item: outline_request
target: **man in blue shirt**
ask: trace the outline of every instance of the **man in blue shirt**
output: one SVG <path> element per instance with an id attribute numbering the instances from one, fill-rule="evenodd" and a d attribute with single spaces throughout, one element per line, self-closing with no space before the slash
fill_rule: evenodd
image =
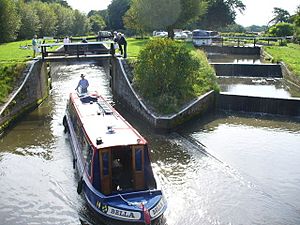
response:
<path id="1" fill-rule="evenodd" d="M 85 75 L 83 74 L 81 74 L 81 79 L 78 84 L 75 90 L 78 91 L 79 86 L 80 87 L 80 91 L 78 92 L 82 93 L 86 93 L 88 92 L 87 89 L 89 85 L 89 83 L 87 79 L 85 79 Z"/>

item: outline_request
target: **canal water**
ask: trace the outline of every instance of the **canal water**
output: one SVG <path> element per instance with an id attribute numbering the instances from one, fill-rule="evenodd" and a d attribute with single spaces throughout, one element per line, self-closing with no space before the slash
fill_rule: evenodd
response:
<path id="1" fill-rule="evenodd" d="M 273 118 L 272 120 L 267 119 L 220 114 L 212 115 L 205 120 L 195 120 L 176 132 L 166 135 L 154 134 L 143 122 L 139 121 L 125 111 L 120 113 L 136 127 L 149 143 L 154 171 L 168 201 L 168 208 L 161 223 L 170 225 L 251 224 L 300 224 L 300 123 Z M 85 73 L 91 85 L 90 90 L 96 90 L 113 104 L 113 98 L 109 88 L 109 82 L 102 67 L 92 63 L 75 65 L 63 65 L 52 75 L 53 89 L 48 99 L 37 109 L 24 118 L 3 137 L 0 142 L 0 224 L 8 225 L 21 224 L 86 224 L 85 220 L 92 224 L 115 224 L 98 219 L 87 205 L 83 197 L 78 195 L 76 191 L 78 177 L 72 166 L 72 154 L 68 139 L 63 131 L 62 120 L 69 92 L 75 89 L 81 73 Z"/>
<path id="2" fill-rule="evenodd" d="M 227 63 L 246 64 L 257 64 L 268 63 L 267 61 L 263 59 L 264 58 L 259 55 L 243 55 L 233 54 L 235 55 L 230 54 L 212 53 L 208 53 L 207 55 L 209 62 L 214 63 Z"/>
<path id="3" fill-rule="evenodd" d="M 237 77 L 218 77 L 218 81 L 221 91 L 221 92 L 225 92 L 231 94 L 238 95 L 251 96 L 260 97 L 283 98 L 300 98 L 300 88 L 291 84 L 287 82 L 281 78 L 265 78 L 261 77 L 257 78 Z"/>

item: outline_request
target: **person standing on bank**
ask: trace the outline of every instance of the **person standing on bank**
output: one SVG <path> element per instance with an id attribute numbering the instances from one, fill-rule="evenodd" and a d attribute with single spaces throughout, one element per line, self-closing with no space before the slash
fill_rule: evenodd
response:
<path id="1" fill-rule="evenodd" d="M 33 54 L 33 58 L 35 58 L 38 52 L 38 46 L 37 35 L 34 35 L 32 41 Z"/>
<path id="2" fill-rule="evenodd" d="M 63 40 L 65 52 L 66 54 L 68 50 L 68 45 L 70 42 L 70 40 L 68 36 L 66 36 Z"/>
<path id="3" fill-rule="evenodd" d="M 118 42 L 121 54 L 122 56 L 124 51 L 124 56 L 122 57 L 127 58 L 127 42 L 125 38 L 124 34 L 118 33 Z M 122 46 L 122 44 L 124 46 L 124 50 Z"/>
<path id="4" fill-rule="evenodd" d="M 80 92 L 81 94 L 89 92 L 87 90 L 87 89 L 89 85 L 89 83 L 87 79 L 85 79 L 85 75 L 83 74 L 81 74 L 81 79 L 78 84 L 76 88 L 75 89 L 77 92 L 79 87 L 80 87 Z"/>

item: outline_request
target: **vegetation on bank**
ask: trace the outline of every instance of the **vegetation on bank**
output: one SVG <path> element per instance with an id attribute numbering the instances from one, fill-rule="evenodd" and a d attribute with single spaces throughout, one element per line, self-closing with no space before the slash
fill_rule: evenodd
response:
<path id="1" fill-rule="evenodd" d="M 264 50 L 272 56 L 272 62 L 278 62 L 283 61 L 288 67 L 291 72 L 296 75 L 300 80 L 300 45 L 296 44 L 287 44 L 287 46 L 263 46 Z"/>
<path id="2" fill-rule="evenodd" d="M 200 51 L 190 51 L 190 49 L 182 43 L 174 41 L 170 39 L 155 39 L 149 41 L 139 54 L 137 60 L 134 70 L 134 77 L 133 84 L 135 88 L 149 105 L 153 107 L 155 111 L 161 114 L 168 114 L 178 112 L 186 103 L 199 96 L 213 89 L 219 91 L 216 79 L 215 72 L 208 62 L 205 54 Z"/>
<path id="3" fill-rule="evenodd" d="M 29 60 L 32 59 L 33 54 L 33 50 L 32 49 L 29 45 L 31 45 L 31 40 L 26 40 L 28 41 L 21 41 L 13 42 L 2 44 L 0 44 L 0 64 L 14 63 L 17 62 L 24 62 Z"/>
<path id="4" fill-rule="evenodd" d="M 6 43 L 0 45 L 0 104 L 6 102 L 8 96 L 12 91 L 15 87 L 19 77 L 20 77 L 26 65 L 26 61 L 32 59 L 32 55 L 33 53 L 32 49 L 27 46 L 31 44 L 31 40 L 26 41 L 22 41 Z"/>
<path id="5" fill-rule="evenodd" d="M 26 65 L 27 64 L 18 62 L 19 63 L 14 63 L 0 64 L 0 104 L 2 104 L 6 102 L 7 100 L 7 96 L 11 93 L 13 89 L 16 85 L 16 83 L 21 75 L 23 70 L 24 70 Z"/>

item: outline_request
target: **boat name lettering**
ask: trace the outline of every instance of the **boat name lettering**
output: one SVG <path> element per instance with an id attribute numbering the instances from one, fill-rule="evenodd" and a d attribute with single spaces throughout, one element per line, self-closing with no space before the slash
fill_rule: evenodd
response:
<path id="1" fill-rule="evenodd" d="M 141 215 L 139 212 L 129 211 L 122 210 L 109 206 L 108 205 L 108 209 L 107 214 L 113 216 L 121 218 L 131 219 L 132 220 L 136 220 L 140 219 Z"/>
<path id="2" fill-rule="evenodd" d="M 152 209 L 150 211 L 150 215 L 151 217 L 155 217 L 156 215 L 160 213 L 164 206 L 164 202 L 162 198 L 157 205 Z"/>

